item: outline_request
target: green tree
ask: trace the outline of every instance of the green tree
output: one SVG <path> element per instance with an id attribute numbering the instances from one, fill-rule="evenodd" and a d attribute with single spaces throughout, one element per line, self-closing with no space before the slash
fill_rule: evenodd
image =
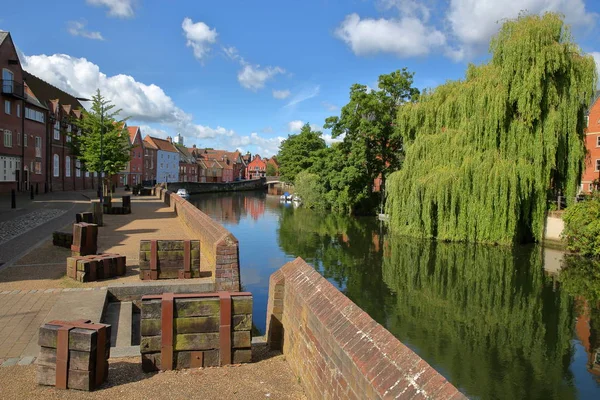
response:
<path id="1" fill-rule="evenodd" d="M 86 170 L 99 172 L 104 171 L 106 179 L 124 169 L 130 160 L 130 153 L 131 147 L 128 141 L 128 133 L 125 127 L 126 119 L 116 119 L 122 110 L 114 110 L 114 105 L 108 100 L 104 98 L 99 89 L 92 99 L 92 106 L 90 111 L 82 109 L 83 118 L 74 121 L 82 134 L 71 134 L 71 148 L 74 154 L 83 164 Z"/>
<path id="2" fill-rule="evenodd" d="M 563 216 L 565 224 L 563 235 L 566 238 L 568 250 L 579 253 L 584 256 L 598 258 L 600 259 L 600 194 L 594 194 L 591 199 L 577 203 L 568 207 Z"/>
<path id="3" fill-rule="evenodd" d="M 266 170 L 266 175 L 269 176 L 276 176 L 277 174 L 277 169 L 273 164 L 269 163 L 267 163 Z"/>
<path id="4" fill-rule="evenodd" d="M 309 168 L 314 162 L 314 156 L 316 151 L 326 148 L 325 142 L 321 137 L 322 133 L 318 131 L 313 131 L 307 122 L 302 128 L 299 134 L 290 135 L 281 143 L 277 157 L 280 167 L 279 171 L 281 179 L 286 182 L 294 183 L 297 174 L 302 171 Z"/>
<path id="5" fill-rule="evenodd" d="M 374 179 L 381 175 L 383 193 L 387 176 L 392 172 L 399 169 L 403 156 L 402 136 L 396 133 L 394 123 L 398 107 L 408 102 L 414 101 L 419 96 L 419 91 L 412 86 L 414 74 L 405 68 L 378 77 L 378 90 L 370 90 L 366 85 L 354 84 L 350 90 L 350 102 L 342 108 L 340 116 L 333 116 L 326 119 L 325 128 L 330 128 L 334 138 L 345 135 L 343 142 L 346 150 L 359 165 L 367 178 L 369 191 Z"/>
<path id="6" fill-rule="evenodd" d="M 549 190 L 561 190 L 569 200 L 574 199 L 584 164 L 584 115 L 596 87 L 596 70 L 594 60 L 571 41 L 568 29 L 559 15 L 548 13 L 543 16 L 523 16 L 505 23 L 490 45 L 492 56 L 488 63 L 479 66 L 469 65 L 464 81 L 451 81 L 420 97 L 419 103 L 406 104 L 398 109 L 397 127 L 404 140 L 406 156 L 401 170 L 390 175 L 387 193 L 387 208 L 392 229 L 400 233 L 456 241 L 473 241 L 508 244 L 542 240 Z"/>
<path id="7" fill-rule="evenodd" d="M 310 208 L 325 208 L 327 205 L 323 198 L 324 194 L 324 185 L 320 182 L 321 178 L 317 175 L 309 172 L 308 170 L 305 170 L 296 175 L 294 189 L 296 194 L 301 198 L 303 206 Z"/>

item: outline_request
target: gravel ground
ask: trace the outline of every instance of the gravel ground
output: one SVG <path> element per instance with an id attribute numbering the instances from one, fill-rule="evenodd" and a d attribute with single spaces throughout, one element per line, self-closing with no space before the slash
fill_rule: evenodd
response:
<path id="1" fill-rule="evenodd" d="M 99 389 L 90 393 L 71 390 L 64 391 L 36 384 L 36 369 L 35 365 L 7 367 L 0 368 L 0 398 L 5 399 L 31 399 L 35 398 L 54 399 L 156 399 L 306 399 L 301 387 L 293 375 L 283 355 L 279 353 L 269 353 L 262 346 L 254 350 L 256 363 L 217 368 L 205 368 L 147 374 L 142 372 L 139 358 L 110 359 L 109 380 Z"/>

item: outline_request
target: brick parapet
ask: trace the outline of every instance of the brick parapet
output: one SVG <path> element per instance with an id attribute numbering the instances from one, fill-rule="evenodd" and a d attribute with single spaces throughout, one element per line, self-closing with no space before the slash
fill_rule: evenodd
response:
<path id="1" fill-rule="evenodd" d="M 402 343 L 338 290 L 302 259 L 298 258 L 286 264 L 271 276 L 267 312 L 267 336 L 270 346 L 282 349 L 293 371 L 301 382 L 309 398 L 334 399 L 338 398 L 357 399 L 410 398 L 455 399 L 465 398 L 456 388 L 415 353 Z"/>
<path id="2" fill-rule="evenodd" d="M 237 239 L 225 228 L 186 200 L 162 188 L 157 188 L 157 194 L 164 203 L 173 208 L 180 220 L 194 232 L 200 241 L 201 261 L 201 271 L 210 271 L 215 282 L 215 290 L 240 291 L 239 254 L 239 244 Z"/>

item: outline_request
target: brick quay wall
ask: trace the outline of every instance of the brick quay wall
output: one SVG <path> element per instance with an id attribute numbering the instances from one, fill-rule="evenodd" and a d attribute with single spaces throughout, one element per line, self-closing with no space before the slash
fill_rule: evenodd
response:
<path id="1" fill-rule="evenodd" d="M 201 266 L 201 273 L 209 270 L 215 282 L 215 291 L 240 291 L 239 254 L 239 244 L 237 239 L 225 228 L 186 200 L 163 188 L 156 188 L 157 194 L 165 204 L 172 207 L 181 221 L 190 228 L 200 242 Z"/>
<path id="2" fill-rule="evenodd" d="M 183 188 L 187 190 L 191 194 L 196 194 L 218 192 L 247 191 L 262 190 L 266 188 L 266 178 L 259 178 L 259 179 L 228 182 L 198 183 L 200 182 L 168 182 L 168 189 L 175 193 L 178 189 Z"/>
<path id="3" fill-rule="evenodd" d="M 428 399 L 465 399 L 464 395 L 427 363 L 368 315 L 303 260 L 298 257 L 271 275 L 267 311 L 267 339 L 271 347 L 282 349 L 287 361 L 303 386 L 307 397 L 313 399 L 372 399 L 395 398 Z"/>

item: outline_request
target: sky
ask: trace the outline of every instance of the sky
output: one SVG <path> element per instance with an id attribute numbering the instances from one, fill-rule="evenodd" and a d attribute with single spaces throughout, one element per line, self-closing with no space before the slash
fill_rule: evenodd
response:
<path id="1" fill-rule="evenodd" d="M 350 86 L 356 82 L 376 89 L 378 76 L 406 67 L 414 74 L 414 85 L 420 89 L 432 88 L 449 80 L 462 79 L 468 63 L 482 63 L 488 59 L 489 40 L 498 30 L 502 21 L 525 12 L 535 14 L 551 11 L 561 12 L 572 29 L 574 40 L 600 64 L 600 1 L 596 0 L 286 0 L 233 1 L 149 0 L 30 0 L 3 4 L 0 13 L 0 30 L 10 31 L 25 69 L 75 96 L 91 97 L 98 89 L 130 118 L 127 124 L 142 126 L 142 133 L 160 137 L 183 135 L 187 146 L 238 149 L 267 156 L 275 155 L 281 141 L 307 123 L 321 130 L 326 117 L 338 114 L 348 100 Z M 332 143 L 330 132 L 323 130 L 325 141 Z"/>

